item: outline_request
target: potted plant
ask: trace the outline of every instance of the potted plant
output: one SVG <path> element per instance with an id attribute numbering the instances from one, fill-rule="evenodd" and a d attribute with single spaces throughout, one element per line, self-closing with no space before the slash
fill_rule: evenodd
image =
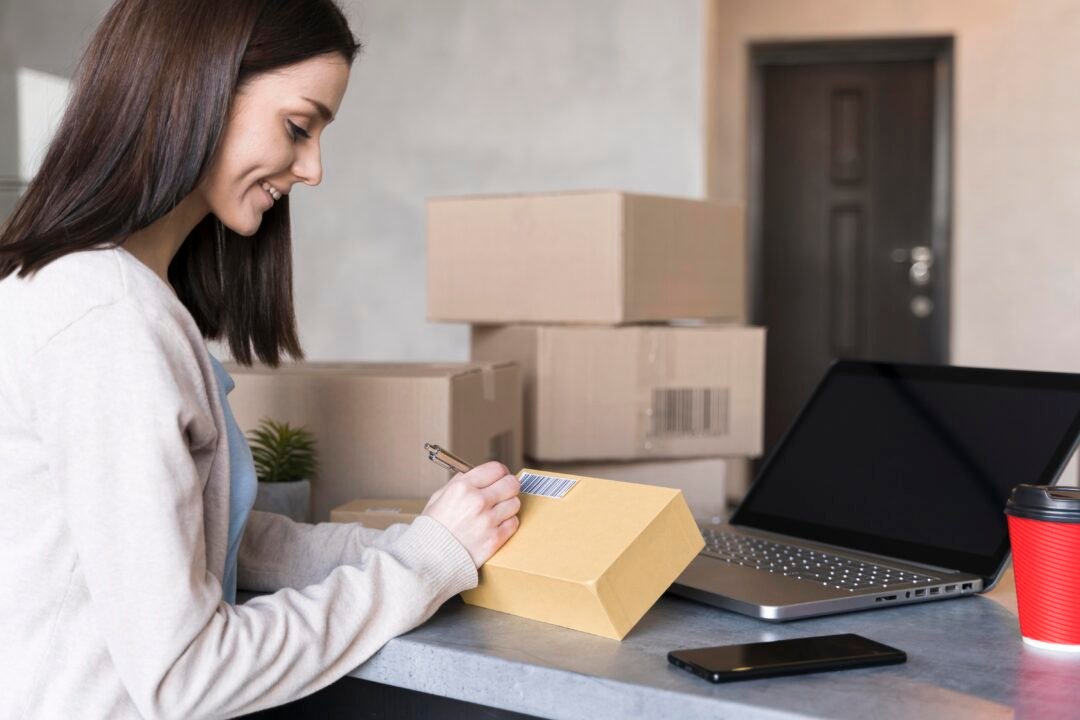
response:
<path id="1" fill-rule="evenodd" d="M 310 482 L 314 477 L 318 466 L 314 436 L 306 428 L 296 427 L 264 417 L 256 429 L 249 432 L 248 437 L 258 480 L 258 488 L 254 509 L 287 515 L 297 522 L 310 522 L 311 490 Z"/>

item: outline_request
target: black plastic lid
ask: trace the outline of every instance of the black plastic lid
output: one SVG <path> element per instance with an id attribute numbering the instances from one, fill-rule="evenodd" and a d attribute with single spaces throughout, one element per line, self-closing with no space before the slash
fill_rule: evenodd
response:
<path id="1" fill-rule="evenodd" d="M 1014 487 L 1004 513 L 1013 517 L 1066 523 L 1080 523 L 1080 487 L 1053 487 L 1022 484 Z"/>

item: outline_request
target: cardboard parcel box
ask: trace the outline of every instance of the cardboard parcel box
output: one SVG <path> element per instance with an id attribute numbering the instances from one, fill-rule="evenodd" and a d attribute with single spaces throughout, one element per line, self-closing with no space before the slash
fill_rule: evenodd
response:
<path id="1" fill-rule="evenodd" d="M 765 340 L 763 328 L 709 325 L 689 327 L 659 326 L 601 327 L 597 326 L 474 326 L 472 333 L 472 358 L 477 361 L 517 361 L 522 367 L 525 396 L 525 456 L 544 461 L 618 460 L 718 456 L 757 456 L 762 452 Z"/>
<path id="2" fill-rule="evenodd" d="M 712 524 L 720 522 L 727 516 L 727 493 L 725 489 L 727 478 L 739 461 L 722 458 L 695 458 L 689 459 L 621 462 L 615 463 L 541 463 L 525 461 L 533 466 L 560 475 L 569 474 L 674 488 L 681 491 L 693 515 L 699 523 Z"/>
<path id="3" fill-rule="evenodd" d="M 747 493 L 754 479 L 752 461 L 747 458 L 727 458 L 727 472 L 725 480 L 725 489 L 727 494 L 728 502 L 732 504 L 739 504 Z"/>
<path id="4" fill-rule="evenodd" d="M 614 324 L 677 319 L 704 319 L 743 322 L 745 315 L 745 245 L 742 207 L 688 199 L 631 194 L 614 191 L 594 191 L 430 199 L 427 208 L 428 252 L 428 315 L 431 320 L 494 324 L 522 322 Z"/>
<path id="5" fill-rule="evenodd" d="M 312 481 L 312 518 L 324 522 L 332 508 L 357 498 L 427 498 L 447 481 L 452 474 L 429 461 L 423 445 L 429 441 L 449 448 L 473 465 L 495 458 L 515 471 L 522 466 L 520 369 L 512 363 L 481 364 L 469 363 L 298 363 L 277 368 L 226 365 L 236 384 L 228 399 L 238 423 L 245 432 L 255 428 L 262 417 L 307 427 L 316 437 L 319 466 L 318 476 Z"/>
<path id="6" fill-rule="evenodd" d="M 410 524 L 421 514 L 427 503 L 427 499 L 358 499 L 334 508 L 330 514 L 330 521 L 343 523 L 358 522 L 369 528 L 384 529 L 397 523 Z"/>
<path id="7" fill-rule="evenodd" d="M 519 475 L 522 486 L 519 530 L 479 571 L 479 587 L 461 594 L 467 603 L 621 641 L 705 545 L 680 490 L 524 469 Z"/>

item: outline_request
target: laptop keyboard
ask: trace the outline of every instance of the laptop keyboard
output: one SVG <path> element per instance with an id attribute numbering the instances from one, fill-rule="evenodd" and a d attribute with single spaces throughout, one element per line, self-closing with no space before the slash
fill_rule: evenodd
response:
<path id="1" fill-rule="evenodd" d="M 729 532 L 706 529 L 702 532 L 707 545 L 702 554 L 730 563 L 754 568 L 853 592 L 863 589 L 887 589 L 902 585 L 938 583 L 938 578 L 838 556 L 794 545 L 783 544 Z"/>

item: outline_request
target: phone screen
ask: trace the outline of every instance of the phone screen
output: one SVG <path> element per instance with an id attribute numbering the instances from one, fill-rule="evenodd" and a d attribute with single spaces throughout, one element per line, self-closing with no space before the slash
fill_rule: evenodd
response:
<path id="1" fill-rule="evenodd" d="M 669 662 L 714 682 L 721 682 L 753 678 L 906 662 L 906 654 L 902 651 L 854 634 L 840 634 L 796 639 L 672 651 L 668 655 Z"/>

